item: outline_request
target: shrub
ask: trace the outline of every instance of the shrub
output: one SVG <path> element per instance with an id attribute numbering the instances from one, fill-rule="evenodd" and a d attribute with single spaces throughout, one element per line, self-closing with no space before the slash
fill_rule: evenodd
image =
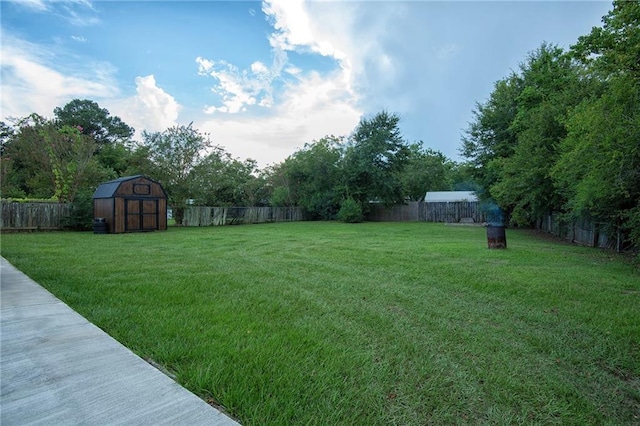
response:
<path id="1" fill-rule="evenodd" d="M 352 198 L 348 198 L 342 201 L 341 207 L 338 213 L 338 219 L 344 222 L 349 223 L 357 223 L 362 222 L 364 217 L 361 205 L 357 201 Z"/>
<path id="2" fill-rule="evenodd" d="M 93 219 L 93 200 L 92 193 L 88 191 L 82 191 L 77 194 L 71 207 L 69 215 L 64 219 L 64 227 L 69 229 L 81 231 L 90 230 L 92 229 Z"/>

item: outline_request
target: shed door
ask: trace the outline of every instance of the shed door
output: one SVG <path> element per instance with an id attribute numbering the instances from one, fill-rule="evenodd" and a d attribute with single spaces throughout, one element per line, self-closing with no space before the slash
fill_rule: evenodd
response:
<path id="1" fill-rule="evenodd" d="M 126 223 L 125 232 L 140 231 L 149 231 L 158 229 L 158 199 L 127 199 L 125 202 L 125 207 Z"/>

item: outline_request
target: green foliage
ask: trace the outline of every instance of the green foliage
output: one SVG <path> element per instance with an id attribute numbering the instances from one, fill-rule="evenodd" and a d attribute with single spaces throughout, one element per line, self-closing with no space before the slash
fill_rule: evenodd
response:
<path id="1" fill-rule="evenodd" d="M 117 117 L 111 117 L 106 109 L 102 109 L 93 101 L 75 99 L 62 108 L 55 108 L 56 119 L 50 120 L 36 114 L 16 120 L 10 125 L 3 123 L 1 128 L 2 148 L 2 179 L 1 183 L 3 196 L 47 198 L 53 196 L 60 201 L 72 201 L 77 191 L 92 190 L 102 181 L 122 176 L 130 166 L 132 156 L 128 143 L 134 131 Z"/>
<path id="2" fill-rule="evenodd" d="M 501 160 L 513 154 L 517 141 L 517 136 L 512 127 L 518 110 L 518 105 L 517 101 L 523 89 L 522 77 L 512 72 L 508 77 L 495 83 L 494 89 L 489 98 L 484 104 L 477 104 L 473 112 L 474 118 L 462 139 L 461 154 L 468 159 L 474 180 L 483 188 L 488 189 L 499 180 L 501 169 Z"/>
<path id="3" fill-rule="evenodd" d="M 73 201 L 70 211 L 69 216 L 64 219 L 64 227 L 72 230 L 81 231 L 91 230 L 93 222 L 93 193 L 90 191 L 84 190 L 86 191 L 79 192 Z"/>
<path id="4" fill-rule="evenodd" d="M 614 0 L 613 9 L 602 19 L 603 27 L 594 27 L 588 35 L 579 37 L 578 41 L 572 48 L 573 56 L 604 78 L 612 76 L 628 78 L 640 83 L 640 1 Z"/>
<path id="5" fill-rule="evenodd" d="M 180 225 L 186 201 L 194 197 L 195 191 L 193 185 L 192 174 L 195 168 L 202 160 L 202 153 L 212 145 L 208 135 L 201 133 L 192 127 L 193 122 L 186 126 L 174 126 L 162 132 L 149 133 L 143 132 L 143 144 L 148 155 L 148 160 L 146 174 L 160 182 L 168 193 L 169 203 L 173 210 L 176 223 Z"/>
<path id="6" fill-rule="evenodd" d="M 349 138 L 326 137 L 305 146 L 289 157 L 282 163 L 271 168 L 266 175 L 271 189 L 271 205 L 296 205 L 304 207 L 307 218 L 329 220 L 338 218 L 343 199 L 351 199 L 356 201 L 363 213 L 370 201 L 378 201 L 387 205 L 402 204 L 407 200 L 420 200 L 428 190 L 449 190 L 457 179 L 471 180 L 470 173 L 460 174 L 456 164 L 439 152 L 424 147 L 423 142 L 407 145 L 400 134 L 398 116 L 383 111 L 373 117 L 362 119 Z"/>
<path id="7" fill-rule="evenodd" d="M 2 197 L 3 201 L 19 203 L 49 203 L 56 202 L 58 201 L 54 198 L 44 199 L 39 198 L 17 197 Z"/>
<path id="8" fill-rule="evenodd" d="M 179 224 L 187 199 L 201 205 L 230 206 L 302 206 L 309 219 L 334 220 L 337 216 L 344 198 L 354 198 L 364 209 L 370 201 L 379 201 L 389 205 L 403 203 L 409 199 L 421 199 L 426 191 L 449 189 L 456 180 L 455 164 L 439 152 L 424 148 L 421 143 L 408 146 L 400 134 L 398 116 L 384 111 L 370 118 L 363 118 L 348 138 L 329 136 L 305 145 L 281 163 L 260 171 L 253 159 L 242 160 L 234 158 L 221 147 L 212 145 L 208 136 L 189 125 L 172 127 L 162 132 L 142 133 L 142 143 L 131 144 L 133 129 L 93 101 L 76 99 L 62 107 L 54 108 L 56 119 L 52 120 L 33 114 L 12 124 L 0 123 L 1 157 L 0 191 L 4 197 L 51 197 L 70 202 L 78 191 L 93 190 L 102 182 L 124 176 L 143 174 L 158 180 L 168 192 L 170 205 Z M 469 181 L 469 172 L 463 178 Z"/>
<path id="9" fill-rule="evenodd" d="M 340 206 L 340 201 L 342 197 L 341 183 L 340 179 L 341 175 L 340 163 L 342 159 L 341 145 L 344 139 L 331 136 L 328 136 L 305 146 L 290 156 L 282 163 L 270 172 L 270 179 L 274 188 L 272 204 L 279 203 L 283 205 L 298 205 L 304 208 L 307 215 L 311 220 L 320 219 L 327 220 L 334 219 Z"/>
<path id="10" fill-rule="evenodd" d="M 95 155 L 96 159 L 102 166 L 106 172 L 110 174 L 112 179 L 124 176 L 138 174 L 136 173 L 127 173 L 128 169 L 132 166 L 133 161 L 133 153 L 125 143 L 121 142 L 115 142 L 102 146 L 100 149 Z"/>
<path id="11" fill-rule="evenodd" d="M 530 226 L 551 211 L 560 212 L 566 218 L 575 220 L 588 219 L 594 221 L 611 234 L 627 235 L 636 246 L 640 245 L 638 210 L 640 206 L 640 114 L 640 2 L 615 1 L 612 9 L 603 19 L 603 26 L 580 38 L 568 53 L 546 43 L 530 55 L 519 71 L 498 82 L 488 101 L 476 108 L 474 121 L 467 131 L 461 151 L 469 160 L 474 178 L 484 188 L 480 192 L 497 201 L 510 218 L 512 224 Z"/>
<path id="12" fill-rule="evenodd" d="M 258 172 L 256 162 L 250 159 L 243 161 L 234 158 L 221 147 L 213 147 L 210 153 L 194 167 L 190 175 L 192 189 L 192 196 L 197 204 L 211 206 L 255 206 L 263 204 L 263 188 L 264 184 L 262 179 L 257 174 Z"/>
<path id="13" fill-rule="evenodd" d="M 569 133 L 561 146 L 562 155 L 552 172 L 556 185 L 566 199 L 566 210 L 574 217 L 591 216 L 606 223 L 611 230 L 619 226 L 630 231 L 634 231 L 634 220 L 624 223 L 634 217 L 633 211 L 640 205 L 640 111 L 640 87 L 627 79 L 614 79 L 608 85 L 608 90 L 596 100 L 583 102 L 568 122 Z"/>
<path id="14" fill-rule="evenodd" d="M 401 174 L 403 192 L 407 198 L 413 201 L 422 201 L 427 191 L 446 191 L 452 189 L 454 176 L 453 171 L 455 164 L 440 152 L 424 147 L 423 143 L 410 144 L 407 163 Z"/>
<path id="15" fill-rule="evenodd" d="M 362 205 L 370 201 L 379 201 L 387 205 L 402 204 L 406 199 L 402 184 L 402 174 L 409 158 L 409 149 L 402 137 L 398 126 L 400 119 L 398 115 L 383 111 L 370 118 L 362 118 L 350 137 L 349 144 L 346 148 L 342 164 L 343 182 L 346 196 L 353 198 Z"/>
<path id="16" fill-rule="evenodd" d="M 580 82 L 578 70 L 560 48 L 544 44 L 539 49 L 529 55 L 527 62 L 521 66 L 521 76 L 524 88 L 516 100 L 517 111 L 510 128 L 516 136 L 516 141 L 511 154 L 502 160 L 496 181 L 490 188 L 491 195 L 503 208 L 511 213 L 511 223 L 515 225 L 530 226 L 547 211 L 558 211 L 563 205 L 550 176 L 550 171 L 558 157 L 556 148 L 566 135 L 565 121 L 568 113 L 580 102 L 584 84 Z"/>
<path id="17" fill-rule="evenodd" d="M 66 125 L 59 129 L 52 123 L 42 127 L 39 132 L 45 143 L 45 148 L 53 176 L 54 190 L 53 197 L 62 202 L 72 202 L 80 187 L 85 180 L 90 169 L 95 149 L 95 144 L 91 138 L 81 134 L 78 129 Z"/>
<path id="18" fill-rule="evenodd" d="M 82 134 L 91 137 L 96 143 L 99 149 L 108 144 L 128 142 L 134 133 L 134 129 L 129 126 L 116 116 L 111 116 L 108 110 L 99 106 L 96 102 L 89 100 L 74 99 L 61 108 L 57 106 L 54 110 L 55 119 L 57 127 L 69 126 L 79 129 Z"/>
<path id="19" fill-rule="evenodd" d="M 342 201 L 340 209 L 337 216 L 338 219 L 346 223 L 359 223 L 363 221 L 364 217 L 362 206 L 359 202 L 352 198 L 347 198 Z"/>

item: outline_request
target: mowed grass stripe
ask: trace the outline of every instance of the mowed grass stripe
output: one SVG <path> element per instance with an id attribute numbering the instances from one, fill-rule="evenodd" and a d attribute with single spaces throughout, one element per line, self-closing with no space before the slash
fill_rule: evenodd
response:
<path id="1" fill-rule="evenodd" d="M 631 265 L 606 253 L 538 238 L 526 231 L 508 230 L 508 250 L 487 250 L 485 228 L 419 223 L 369 223 L 353 225 L 323 222 L 311 222 L 211 228 L 172 228 L 167 232 L 115 235 L 76 233 L 7 234 L 2 237 L 2 255 L 101 328 L 143 357 L 163 365 L 179 382 L 247 424 L 448 424 L 463 423 L 634 424 L 640 420 L 640 277 Z"/>

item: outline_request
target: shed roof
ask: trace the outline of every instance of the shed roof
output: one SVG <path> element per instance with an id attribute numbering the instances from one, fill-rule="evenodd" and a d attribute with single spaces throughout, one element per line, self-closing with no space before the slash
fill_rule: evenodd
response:
<path id="1" fill-rule="evenodd" d="M 150 181 L 155 182 L 154 180 L 143 176 L 144 175 L 135 175 L 131 176 L 123 177 L 113 180 L 105 182 L 98 186 L 96 190 L 93 195 L 93 199 L 100 198 L 110 198 L 114 196 L 120 185 L 124 182 L 131 180 L 142 178 L 148 179 Z"/>
<path id="2" fill-rule="evenodd" d="M 463 201 L 474 202 L 479 201 L 474 191 L 434 191 L 432 192 L 427 192 L 425 196 L 425 202 L 459 202 Z"/>

